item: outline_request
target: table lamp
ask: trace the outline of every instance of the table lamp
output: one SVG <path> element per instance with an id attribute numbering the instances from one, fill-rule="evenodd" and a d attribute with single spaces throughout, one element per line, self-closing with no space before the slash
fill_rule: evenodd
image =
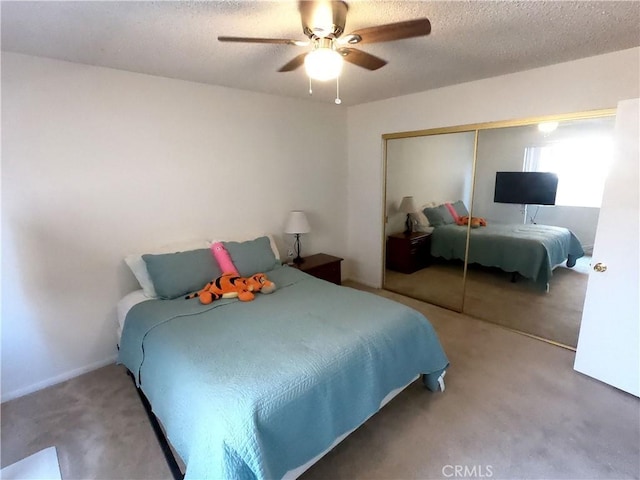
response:
<path id="1" fill-rule="evenodd" d="M 296 256 L 293 261 L 298 264 L 303 262 L 303 259 L 300 255 L 300 235 L 306 233 L 310 233 L 310 226 L 304 211 L 290 211 L 285 227 L 285 233 L 295 235 L 295 241 L 294 248 Z"/>
<path id="2" fill-rule="evenodd" d="M 416 212 L 416 208 L 414 200 L 412 196 L 406 196 L 402 198 L 399 208 L 400 212 L 407 214 L 405 225 L 406 225 L 406 229 L 404 233 L 408 235 L 413 232 L 413 222 L 411 218 L 411 214 Z"/>

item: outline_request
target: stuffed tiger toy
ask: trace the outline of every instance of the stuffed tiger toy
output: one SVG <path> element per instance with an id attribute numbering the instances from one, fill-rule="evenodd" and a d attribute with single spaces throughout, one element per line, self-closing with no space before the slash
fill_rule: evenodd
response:
<path id="1" fill-rule="evenodd" d="M 466 216 L 462 216 L 456 221 L 457 225 L 461 225 L 461 226 L 469 224 L 470 221 L 471 223 L 471 227 L 473 228 L 477 228 L 481 226 L 486 226 L 487 224 L 486 220 L 484 218 L 480 217 L 472 217 Z"/>
<path id="2" fill-rule="evenodd" d="M 186 296 L 185 299 L 199 298 L 202 304 L 209 304 L 221 298 L 237 298 L 241 301 L 249 301 L 253 300 L 255 296 L 253 292 L 261 291 L 266 294 L 275 291 L 275 284 L 268 279 L 265 274 L 259 273 L 247 278 L 241 277 L 234 273 L 226 273 L 210 282 L 209 282 L 199 291 Z"/>
<path id="3" fill-rule="evenodd" d="M 257 273 L 246 279 L 247 284 L 251 292 L 260 292 L 264 294 L 268 294 L 273 292 L 276 288 L 275 283 L 268 279 L 264 273 Z"/>

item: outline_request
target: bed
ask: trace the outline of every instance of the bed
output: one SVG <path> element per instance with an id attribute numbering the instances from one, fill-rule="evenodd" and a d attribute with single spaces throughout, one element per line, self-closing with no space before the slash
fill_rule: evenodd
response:
<path id="1" fill-rule="evenodd" d="M 432 326 L 425 317 L 411 308 L 375 295 L 325 282 L 293 268 L 278 265 L 266 273 L 278 289 L 269 295 L 258 294 L 251 303 L 225 298 L 203 306 L 197 299 L 149 300 L 139 293 L 128 295 L 119 306 L 119 313 L 124 319 L 118 361 L 126 366 L 163 428 L 167 439 L 186 467 L 185 479 L 225 478 L 235 479 L 295 478 L 343 438 L 378 411 L 385 402 L 420 376 L 426 387 L 433 391 L 445 388 L 442 381 L 448 361 Z"/>
<path id="2" fill-rule="evenodd" d="M 531 224 L 501 224 L 489 223 L 487 226 L 469 229 L 470 233 L 468 263 L 491 267 L 497 267 L 506 272 L 515 272 L 533 281 L 542 289 L 548 289 L 553 269 L 566 261 L 567 267 L 573 267 L 577 259 L 585 254 L 579 241 L 571 231 L 565 228 L 552 226 Z M 467 227 L 454 224 L 446 224 L 434 227 L 431 239 L 431 256 L 449 260 L 454 259 L 461 260 L 465 258 Z"/>

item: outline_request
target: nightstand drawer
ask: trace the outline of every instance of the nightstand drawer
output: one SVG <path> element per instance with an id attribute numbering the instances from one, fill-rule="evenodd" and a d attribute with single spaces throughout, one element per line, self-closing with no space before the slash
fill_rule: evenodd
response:
<path id="1" fill-rule="evenodd" d="M 292 265 L 292 267 L 296 268 L 315 277 L 340 285 L 341 285 L 341 264 L 342 258 L 320 253 L 304 258 L 302 263 Z"/>
<path id="2" fill-rule="evenodd" d="M 320 266 L 306 270 L 305 271 L 310 274 L 314 276 L 339 285 L 341 284 L 341 268 L 339 262 L 335 262 L 330 264 Z"/>
<path id="3" fill-rule="evenodd" d="M 408 274 L 429 266 L 431 258 L 430 256 L 431 234 L 414 232 L 408 235 L 402 233 L 390 235 L 387 240 L 386 259 L 386 265 L 389 269 Z"/>

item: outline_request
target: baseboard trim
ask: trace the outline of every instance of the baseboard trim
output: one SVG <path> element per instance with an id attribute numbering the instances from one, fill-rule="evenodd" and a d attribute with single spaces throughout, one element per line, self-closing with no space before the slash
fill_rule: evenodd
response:
<path id="1" fill-rule="evenodd" d="M 513 332 L 522 335 L 544 342 L 552 345 L 566 349 L 575 353 L 577 348 L 563 343 L 552 340 L 533 334 L 509 327 L 477 317 L 473 317 L 473 318 L 490 323 L 499 327 Z"/>
<path id="2" fill-rule="evenodd" d="M 358 277 L 348 276 L 350 277 L 344 278 L 343 277 L 342 283 L 348 282 L 352 282 L 356 283 L 375 289 L 383 289 L 383 286 L 367 280 L 364 280 Z"/>
<path id="3" fill-rule="evenodd" d="M 115 363 L 118 355 L 114 355 L 105 359 L 64 373 L 43 381 L 36 383 L 32 385 L 8 392 L 2 392 L 1 403 L 3 403 L 35 392 L 63 382 L 97 369 Z"/>

